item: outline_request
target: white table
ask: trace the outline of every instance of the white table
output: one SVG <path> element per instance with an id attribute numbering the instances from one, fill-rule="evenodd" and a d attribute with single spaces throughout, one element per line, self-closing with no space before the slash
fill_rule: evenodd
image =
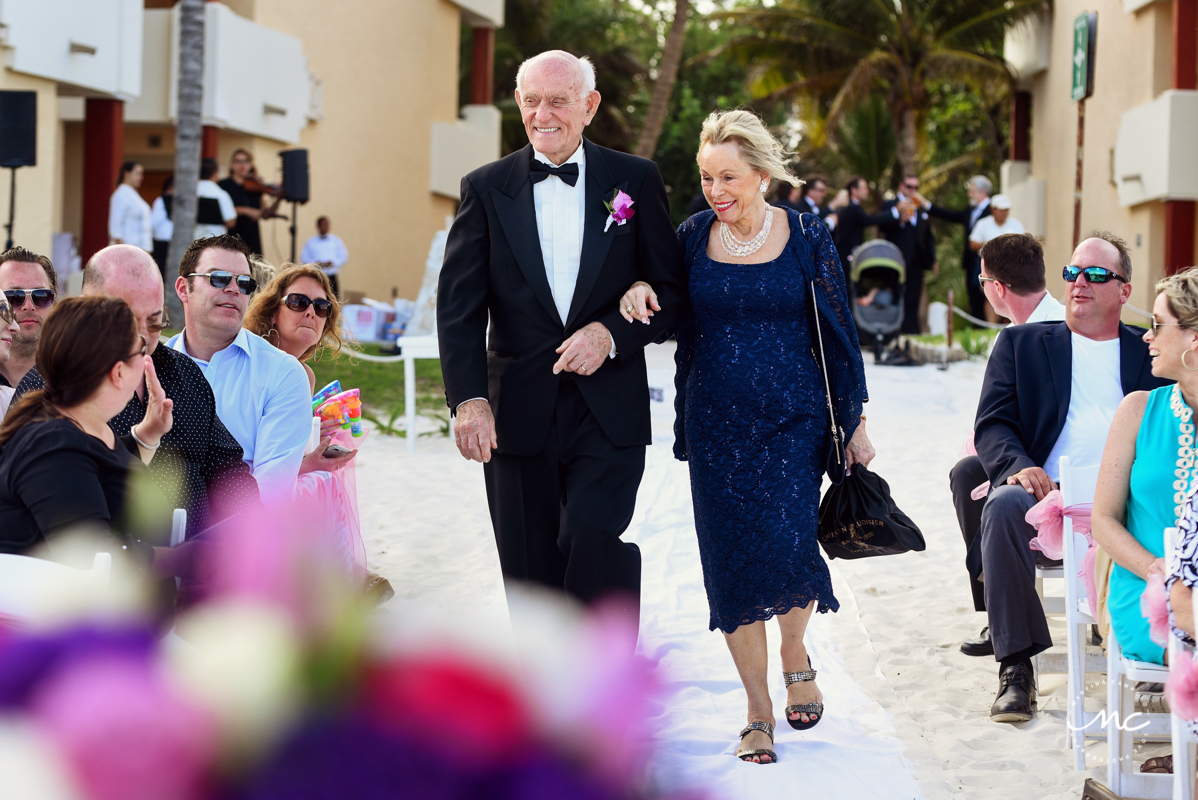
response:
<path id="1" fill-rule="evenodd" d="M 400 348 L 404 366 L 406 435 L 407 452 L 414 453 L 417 435 L 415 428 L 416 418 L 416 392 L 415 359 L 440 359 L 437 335 L 401 336 L 396 343 Z"/>

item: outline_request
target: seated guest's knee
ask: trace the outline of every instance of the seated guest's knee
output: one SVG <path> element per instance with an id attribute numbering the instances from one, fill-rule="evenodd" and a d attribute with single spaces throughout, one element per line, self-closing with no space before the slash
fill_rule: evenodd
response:
<path id="1" fill-rule="evenodd" d="M 950 471 L 950 486 L 954 496 L 969 496 L 975 488 L 986 480 L 986 473 L 977 455 L 972 455 L 963 457 Z"/>
<path id="2" fill-rule="evenodd" d="M 987 498 L 982 514 L 984 530 L 998 525 L 1005 529 L 1020 529 L 1020 525 L 1011 525 L 1012 522 L 1019 522 L 1029 530 L 1035 531 L 1025 520 L 1026 513 L 1036 502 L 1035 497 L 1019 485 L 1004 485 L 996 488 L 992 488 Z"/>

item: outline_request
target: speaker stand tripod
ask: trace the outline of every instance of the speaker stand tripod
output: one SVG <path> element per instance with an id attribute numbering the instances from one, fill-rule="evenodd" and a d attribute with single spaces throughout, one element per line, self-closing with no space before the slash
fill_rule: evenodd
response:
<path id="1" fill-rule="evenodd" d="M 13 233 L 15 210 L 15 179 L 17 167 L 10 167 L 10 193 L 9 214 L 8 221 L 5 227 L 7 232 L 5 250 L 13 248 L 14 244 L 12 233 Z"/>
<path id="2" fill-rule="evenodd" d="M 292 264 L 297 263 L 296 244 L 297 246 L 297 219 L 298 203 L 292 200 L 292 211 L 289 229 L 290 237 L 290 260 Z"/>

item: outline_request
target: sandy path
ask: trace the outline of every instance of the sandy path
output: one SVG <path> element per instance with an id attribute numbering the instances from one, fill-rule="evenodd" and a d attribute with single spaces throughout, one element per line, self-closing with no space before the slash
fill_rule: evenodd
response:
<path id="1" fill-rule="evenodd" d="M 650 385 L 666 389 L 665 403 L 653 405 L 655 436 L 629 537 L 641 545 L 644 556 L 642 649 L 659 660 L 676 693 L 659 719 L 664 740 L 653 776 L 664 785 L 702 785 L 720 797 L 739 798 L 778 788 L 786 796 L 865 798 L 1076 798 L 1082 782 L 1064 748 L 1063 676 L 1045 676 L 1041 682 L 1041 715 L 1021 727 L 991 723 L 986 718 L 998 680 L 994 661 L 961 656 L 956 646 L 985 623 L 972 611 L 963 566 L 964 553 L 948 493 L 947 474 L 971 425 L 984 365 L 965 363 L 941 373 L 933 368 L 870 368 L 869 427 L 880 454 L 874 466 L 890 482 L 898 504 L 920 524 L 929 543 L 926 553 L 831 564 L 841 613 L 817 616 L 808 633 L 828 709 L 824 722 L 808 732 L 792 731 L 784 722 L 780 664 L 772 658 L 780 763 L 771 768 L 739 763 L 731 755 L 744 712 L 744 695 L 721 635 L 707 632 L 707 611 L 694 535 L 685 465 L 672 460 L 672 349 L 650 348 Z M 407 456 L 402 439 L 371 437 L 358 458 L 363 530 L 372 568 L 390 578 L 398 593 L 383 613 L 395 617 L 412 611 L 453 614 L 489 631 L 507 629 L 507 616 L 479 465 L 464 462 L 447 439 L 421 439 L 415 456 Z"/>

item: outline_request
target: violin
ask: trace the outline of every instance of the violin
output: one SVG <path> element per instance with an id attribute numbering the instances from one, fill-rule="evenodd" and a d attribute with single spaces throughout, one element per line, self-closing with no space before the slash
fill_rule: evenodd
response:
<path id="1" fill-rule="evenodd" d="M 265 182 L 253 175 L 247 175 L 243 180 L 242 185 L 247 191 L 267 194 L 273 197 L 282 197 L 283 193 L 283 188 L 281 184 L 273 184 Z"/>

